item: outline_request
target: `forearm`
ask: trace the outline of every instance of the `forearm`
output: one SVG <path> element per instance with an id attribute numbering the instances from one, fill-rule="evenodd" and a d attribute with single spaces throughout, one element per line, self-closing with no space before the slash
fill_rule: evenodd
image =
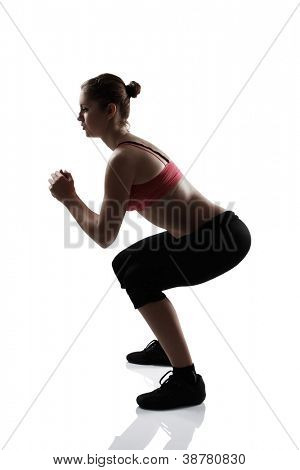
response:
<path id="1" fill-rule="evenodd" d="M 102 239 L 101 235 L 99 232 L 99 215 L 95 213 L 87 207 L 77 194 L 70 200 L 64 201 L 64 204 L 76 221 L 89 237 L 90 237 L 98 244 L 102 247 L 101 241 Z"/>

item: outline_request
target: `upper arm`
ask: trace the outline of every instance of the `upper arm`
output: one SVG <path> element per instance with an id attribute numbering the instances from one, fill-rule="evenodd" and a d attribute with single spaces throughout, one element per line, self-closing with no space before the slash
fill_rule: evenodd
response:
<path id="1" fill-rule="evenodd" d="M 132 158 L 129 154 L 127 149 L 118 149 L 118 153 L 117 153 L 111 157 L 107 165 L 104 184 L 104 196 L 99 217 L 99 230 L 104 246 L 108 246 L 114 241 L 118 234 L 124 217 L 126 213 L 126 208 L 135 174 L 134 163 Z"/>

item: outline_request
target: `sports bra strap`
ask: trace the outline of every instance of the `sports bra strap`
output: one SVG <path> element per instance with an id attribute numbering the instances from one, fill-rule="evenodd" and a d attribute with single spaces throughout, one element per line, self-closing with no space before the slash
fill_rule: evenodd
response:
<path id="1" fill-rule="evenodd" d="M 169 163 L 169 160 L 159 152 L 154 150 L 147 146 L 143 144 L 137 142 L 131 141 L 123 141 L 118 144 L 116 148 L 120 145 L 125 143 L 129 143 L 137 145 L 139 145 L 150 150 L 154 153 L 157 153 L 159 155 Z"/>

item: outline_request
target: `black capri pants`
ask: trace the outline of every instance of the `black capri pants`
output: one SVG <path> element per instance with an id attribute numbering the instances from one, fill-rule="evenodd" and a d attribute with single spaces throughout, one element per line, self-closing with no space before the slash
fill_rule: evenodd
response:
<path id="1" fill-rule="evenodd" d="M 167 231 L 147 237 L 131 245 L 117 254 L 112 263 L 113 269 L 120 283 L 121 288 L 125 289 L 131 300 L 135 309 L 139 308 L 148 303 L 165 299 L 166 295 L 161 291 L 176 287 L 200 284 L 217 277 L 239 264 L 247 254 L 251 245 L 251 237 L 248 227 L 233 211 L 228 210 L 213 217 L 191 233 L 178 238 L 174 237 Z"/>

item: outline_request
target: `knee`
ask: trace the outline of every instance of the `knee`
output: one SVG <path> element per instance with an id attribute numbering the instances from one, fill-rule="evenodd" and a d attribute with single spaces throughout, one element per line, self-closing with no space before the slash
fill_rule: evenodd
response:
<path id="1" fill-rule="evenodd" d="M 122 280 L 123 287 L 126 289 L 127 289 L 134 286 L 135 285 L 136 273 L 135 275 L 136 270 L 135 268 L 131 266 L 132 267 L 128 267 L 124 273 Z"/>
<path id="2" fill-rule="evenodd" d="M 124 270 L 124 274 L 122 280 L 122 284 L 125 289 L 143 289 L 147 286 L 150 287 L 151 283 L 151 279 L 149 279 L 143 267 L 139 264 L 136 263 L 129 266 Z"/>
<path id="3" fill-rule="evenodd" d="M 123 279 L 127 271 L 132 265 L 131 255 L 129 254 L 124 250 L 119 253 L 116 256 L 112 261 L 112 265 L 113 271 L 114 271 L 116 276 L 119 280 L 122 285 L 123 285 Z"/>
<path id="4" fill-rule="evenodd" d="M 124 252 L 122 251 L 116 255 L 112 261 L 112 267 L 116 275 L 121 268 L 123 263 L 124 263 L 125 259 Z"/>
<path id="5" fill-rule="evenodd" d="M 115 274 L 117 273 L 119 264 L 118 255 L 117 256 L 116 255 L 112 261 L 112 266 L 113 270 L 115 273 Z"/>

